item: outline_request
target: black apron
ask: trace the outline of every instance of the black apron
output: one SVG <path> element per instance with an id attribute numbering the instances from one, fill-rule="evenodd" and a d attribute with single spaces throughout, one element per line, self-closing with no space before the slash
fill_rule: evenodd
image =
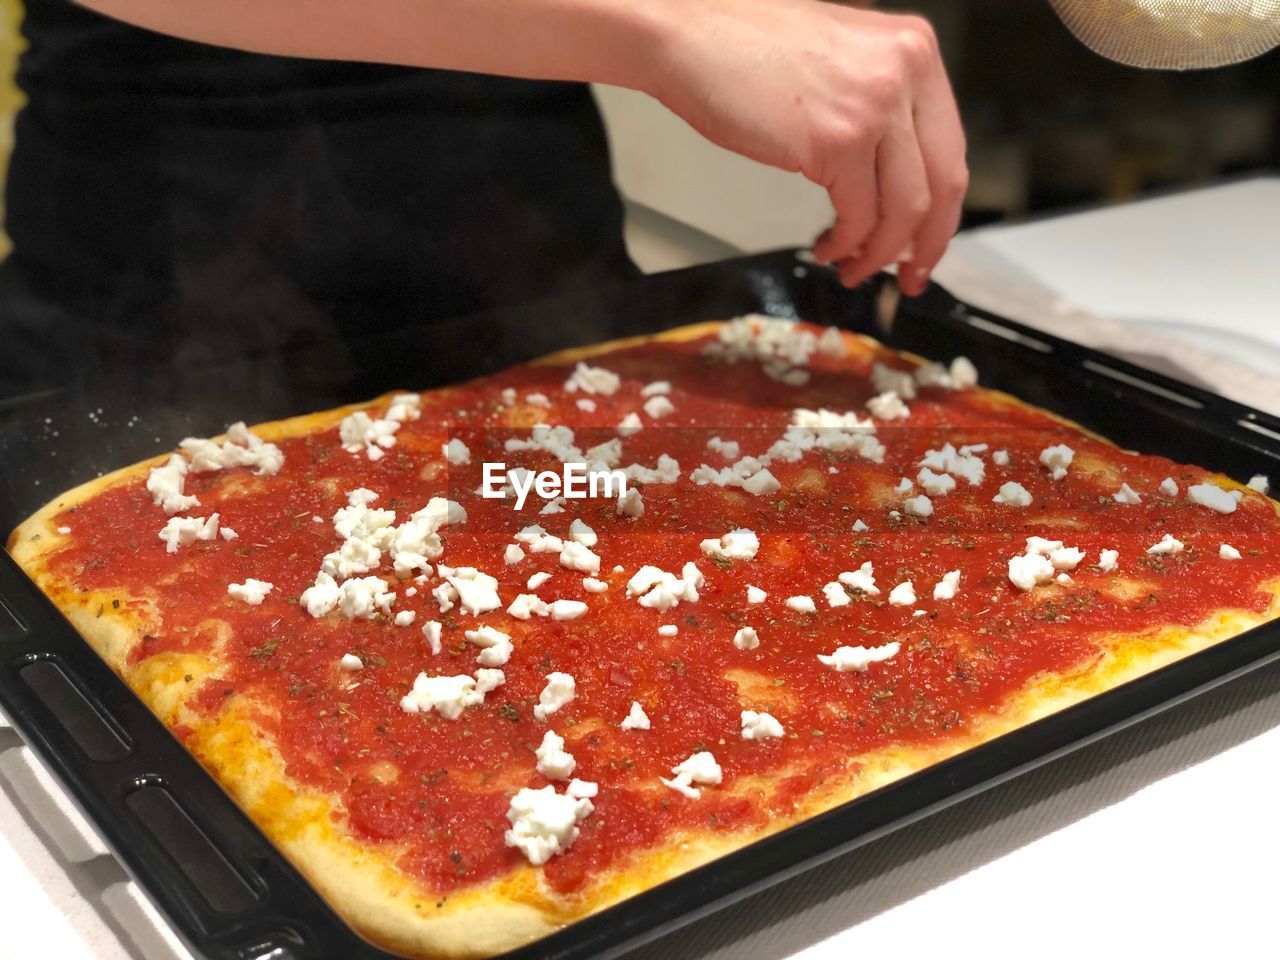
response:
<path id="1" fill-rule="evenodd" d="M 390 330 L 517 302 L 634 274 L 622 241 L 622 207 L 611 180 L 607 145 L 598 112 L 585 85 L 515 80 L 452 72 L 256 55 L 177 40 L 111 20 L 59 0 L 28 0 L 18 83 L 30 99 L 16 119 L 15 149 L 7 179 L 7 229 L 15 248 L 0 270 L 0 397 L 86 378 L 137 363 L 191 366 L 274 352 L 326 336 L 368 349 Z"/>

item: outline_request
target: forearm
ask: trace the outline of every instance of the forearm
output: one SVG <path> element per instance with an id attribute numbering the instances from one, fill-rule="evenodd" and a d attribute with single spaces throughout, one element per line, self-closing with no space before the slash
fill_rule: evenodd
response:
<path id="1" fill-rule="evenodd" d="M 378 62 L 459 70 L 528 78 L 601 82 L 644 90 L 652 88 L 659 49 L 678 16 L 674 0 L 215 0 L 80 0 L 82 5 L 112 17 L 162 33 L 211 44 L 277 55 Z"/>

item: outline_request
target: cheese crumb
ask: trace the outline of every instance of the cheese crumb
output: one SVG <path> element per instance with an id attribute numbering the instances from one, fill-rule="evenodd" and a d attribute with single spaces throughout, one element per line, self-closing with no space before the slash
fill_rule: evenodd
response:
<path id="1" fill-rule="evenodd" d="M 260 605 L 273 588 L 273 584 L 248 577 L 242 584 L 233 583 L 228 585 L 227 593 L 234 598 L 241 600 L 247 604 L 253 606 Z"/>
<path id="2" fill-rule="evenodd" d="M 738 442 L 734 441 L 725 441 L 717 436 L 710 439 L 707 443 L 707 448 L 720 454 L 730 461 L 737 461 L 740 457 L 740 446 Z"/>
<path id="3" fill-rule="evenodd" d="M 453 438 L 442 446 L 442 453 L 450 464 L 458 466 L 470 464 L 470 451 L 466 444 L 459 439 Z"/>
<path id="4" fill-rule="evenodd" d="M 1268 476 L 1261 474 L 1254 474 L 1246 484 L 1248 488 L 1264 495 L 1268 494 L 1269 490 L 1269 480 Z"/>
<path id="5" fill-rule="evenodd" d="M 673 624 L 659 625 L 657 632 L 660 636 L 667 637 L 672 637 L 678 635 L 678 626 Z"/>
<path id="6" fill-rule="evenodd" d="M 482 626 L 472 630 L 463 631 L 466 641 L 482 649 L 477 658 L 477 662 L 486 667 L 500 667 L 507 663 L 513 651 L 513 646 L 510 635 L 489 626 Z"/>
<path id="7" fill-rule="evenodd" d="M 869 530 L 869 526 L 861 519 L 857 519 L 852 526 L 852 531 L 856 533 L 864 532 Z"/>
<path id="8" fill-rule="evenodd" d="M 649 398 L 641 407 L 649 417 L 656 420 L 667 416 L 675 411 L 675 407 L 667 397 L 663 395 L 659 395 Z"/>
<path id="9" fill-rule="evenodd" d="M 579 361 L 564 384 L 564 389 L 571 393 L 579 391 L 594 395 L 612 395 L 621 387 L 621 378 L 615 373 L 600 367 L 593 367 Z"/>
<path id="10" fill-rule="evenodd" d="M 907 515 L 925 519 L 934 513 L 932 501 L 925 495 L 918 496 L 906 499 L 903 503 L 903 510 Z"/>
<path id="11" fill-rule="evenodd" d="M 219 514 L 215 512 L 206 518 L 171 517 L 158 534 L 158 538 L 165 542 L 167 553 L 176 553 L 180 546 L 187 546 L 198 541 L 211 541 L 218 535 Z"/>
<path id="12" fill-rule="evenodd" d="M 1238 502 L 1229 492 L 1215 485 L 1206 483 L 1189 486 L 1187 490 L 1187 498 L 1191 503 L 1203 506 L 1222 514 L 1230 514 L 1237 508 Z"/>
<path id="13" fill-rule="evenodd" d="M 862 646 L 841 646 L 830 655 L 818 655 L 819 662 L 840 672 L 866 672 L 871 664 L 886 661 L 897 655 L 901 648 L 901 644 L 896 641 L 870 648 Z"/>
<path id="14" fill-rule="evenodd" d="M 781 484 L 768 468 L 764 468 L 742 481 L 742 488 L 747 492 L 757 496 L 775 493 L 781 488 Z"/>
<path id="15" fill-rule="evenodd" d="M 362 670 L 364 666 L 362 659 L 358 656 L 349 653 L 344 655 L 340 658 L 339 665 L 342 670 L 349 672 L 356 672 Z"/>
<path id="16" fill-rule="evenodd" d="M 637 518 L 643 516 L 645 510 L 642 495 L 637 487 L 629 487 L 624 495 L 619 497 L 616 509 L 617 515 Z"/>
<path id="17" fill-rule="evenodd" d="M 1184 550 L 1184 544 L 1171 535 L 1166 533 L 1159 542 L 1149 547 L 1146 552 L 1151 555 L 1170 555 L 1180 553 Z"/>
<path id="18" fill-rule="evenodd" d="M 591 577 L 587 577 L 582 579 L 582 585 L 585 590 L 590 593 L 602 593 L 608 591 L 608 583 L 604 581 Z"/>
<path id="19" fill-rule="evenodd" d="M 1032 495 L 1019 483 L 1010 481 L 1003 484 L 992 502 L 1021 508 L 1029 506 L 1032 501 Z"/>
<path id="20" fill-rule="evenodd" d="M 565 743 L 564 739 L 553 731 L 547 730 L 540 745 L 535 751 L 537 761 L 536 768 L 539 773 L 551 780 L 566 780 L 570 778 L 576 766 L 576 759 L 564 749 Z"/>
<path id="21" fill-rule="evenodd" d="M 1039 584 L 1046 583 L 1054 577 L 1056 570 L 1048 557 L 1038 553 L 1030 553 L 1011 558 L 1008 562 L 1008 579 L 1021 590 L 1029 591 Z"/>
<path id="22" fill-rule="evenodd" d="M 758 604 L 764 601 L 768 595 L 766 591 L 754 586 L 748 585 L 746 593 L 748 603 L 753 604 Z"/>
<path id="23" fill-rule="evenodd" d="M 739 528 L 722 535 L 719 539 L 708 538 L 701 541 L 700 547 L 703 552 L 714 559 L 743 560 L 748 561 L 754 559 L 758 551 L 760 544 L 758 537 L 752 530 Z"/>
<path id="24" fill-rule="evenodd" d="M 757 712 L 753 710 L 743 710 L 740 715 L 742 738 L 748 740 L 758 740 L 770 738 L 779 738 L 784 736 L 784 729 L 781 723 L 771 715 L 765 712 Z"/>
<path id="25" fill-rule="evenodd" d="M 557 621 L 566 621 L 578 619 L 587 613 L 588 607 L 585 602 L 571 599 L 557 599 L 548 606 L 551 619 Z"/>
<path id="26" fill-rule="evenodd" d="M 439 655 L 442 650 L 442 624 L 438 621 L 432 620 L 424 623 L 421 629 L 422 635 L 426 640 L 433 655 Z"/>
<path id="27" fill-rule="evenodd" d="M 1139 494 L 1130 487 L 1127 483 L 1122 483 L 1121 489 L 1112 495 L 1114 500 L 1118 503 L 1126 505 L 1137 505 L 1141 503 L 1141 498 Z"/>
<path id="28" fill-rule="evenodd" d="M 564 853 L 580 835 L 579 823 L 595 810 L 589 797 L 594 796 L 597 789 L 595 784 L 575 780 L 570 783 L 564 794 L 559 794 L 551 784 L 540 789 L 522 788 L 511 799 L 507 815 L 511 828 L 504 833 L 504 841 L 507 846 L 519 849 L 532 865 L 542 865 L 555 855 Z"/>
<path id="29" fill-rule="evenodd" d="M 756 630 L 752 627 L 747 626 L 738 629 L 735 634 L 733 639 L 733 643 L 736 648 L 740 650 L 750 650 L 758 648 L 760 641 Z"/>
<path id="30" fill-rule="evenodd" d="M 1104 549 L 1100 551 L 1098 565 L 1099 569 L 1103 572 L 1113 572 L 1118 566 L 1119 551 L 1112 549 Z"/>
<path id="31" fill-rule="evenodd" d="M 525 557 L 523 549 L 517 544 L 508 544 L 504 551 L 504 562 L 509 565 L 517 563 Z"/>
<path id="32" fill-rule="evenodd" d="M 1179 491 L 1179 488 L 1175 480 L 1171 477 L 1167 477 L 1159 484 L 1159 489 L 1162 494 L 1168 497 L 1176 497 Z"/>
<path id="33" fill-rule="evenodd" d="M 943 577 L 934 587 L 933 599 L 937 601 L 954 599 L 957 594 L 961 573 L 958 569 L 947 573 Z"/>
<path id="34" fill-rule="evenodd" d="M 472 676 L 463 674 L 454 676 L 430 676 L 421 672 L 414 681 L 413 689 L 400 700 L 400 708 L 407 713 L 428 713 L 433 709 L 446 719 L 453 720 L 458 718 L 466 708 L 482 704 L 486 694 L 506 682 L 502 670 L 492 669 L 480 669 Z"/>
<path id="35" fill-rule="evenodd" d="M 1242 559 L 1241 553 L 1234 547 L 1225 543 L 1221 543 L 1219 550 L 1219 555 L 1221 559 L 1228 560 L 1238 560 Z"/>
<path id="36" fill-rule="evenodd" d="M 790 596 L 786 601 L 786 607 L 796 612 L 807 613 L 811 613 L 816 612 L 816 606 L 812 598 L 806 595 Z"/>
<path id="37" fill-rule="evenodd" d="M 643 429 L 643 425 L 637 413 L 631 412 L 626 415 L 619 423 L 616 428 L 616 432 L 623 437 L 629 437 L 639 432 Z"/>
<path id="38" fill-rule="evenodd" d="M 648 730 L 652 727 L 649 719 L 639 702 L 633 701 L 628 714 L 620 724 L 620 728 L 624 730 Z"/>
<path id="39" fill-rule="evenodd" d="M 551 572 L 540 571 L 531 575 L 528 579 L 526 585 L 527 589 L 532 591 L 536 590 L 548 580 L 551 576 Z"/>
<path id="40" fill-rule="evenodd" d="M 842 584 L 872 596 L 880 595 L 880 591 L 876 584 L 873 572 L 873 565 L 871 561 L 865 561 L 857 571 L 848 571 L 840 573 L 837 578 Z"/>
<path id="41" fill-rule="evenodd" d="M 1047 447 L 1040 452 L 1039 459 L 1040 463 L 1050 470 L 1052 478 L 1056 480 L 1065 477 L 1074 458 L 1075 453 L 1074 449 L 1064 444 Z"/>
<path id="42" fill-rule="evenodd" d="M 706 785 L 719 785 L 722 781 L 722 769 L 709 751 L 701 751 L 692 755 L 672 768 L 674 779 L 659 778 L 663 784 L 692 799 L 699 799 L 702 791 L 690 785 L 694 783 Z"/>
<path id="43" fill-rule="evenodd" d="M 833 581 L 826 584 L 821 588 L 827 600 L 828 604 L 831 608 L 846 606 L 851 602 L 850 597 L 842 585 L 838 582 Z"/>
<path id="44" fill-rule="evenodd" d="M 536 720 L 545 720 L 547 716 L 556 712 L 575 698 L 576 690 L 575 680 L 571 675 L 561 672 L 552 672 L 546 676 L 547 683 L 539 696 L 539 703 L 533 708 L 533 714 Z"/>
<path id="45" fill-rule="evenodd" d="M 1010 463 L 1010 458 L 1007 450 L 1002 449 L 992 452 L 992 462 L 998 466 L 1006 466 Z"/>
<path id="46" fill-rule="evenodd" d="M 891 591 L 888 597 L 888 602 L 892 605 L 907 606 L 915 604 L 917 600 L 912 581 L 906 581 L 895 586 Z"/>
<path id="47" fill-rule="evenodd" d="M 875 418 L 882 420 L 906 419 L 910 414 L 910 410 L 897 392 L 890 390 L 881 393 L 867 401 L 866 405 L 867 409 Z"/>

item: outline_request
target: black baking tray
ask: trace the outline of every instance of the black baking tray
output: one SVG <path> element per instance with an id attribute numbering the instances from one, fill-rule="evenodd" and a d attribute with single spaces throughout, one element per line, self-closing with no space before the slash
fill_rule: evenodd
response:
<path id="1" fill-rule="evenodd" d="M 984 383 L 1069 417 L 1129 448 L 1204 465 L 1244 479 L 1258 472 L 1280 477 L 1280 420 L 1181 382 L 963 304 L 936 286 L 916 300 L 899 299 L 890 279 L 882 276 L 850 292 L 794 251 L 781 251 L 662 274 L 522 307 L 399 332 L 369 357 L 336 342 L 310 341 L 292 355 L 257 358 L 197 374 L 134 370 L 114 384 L 0 401 L 0 530 L 7 530 L 53 495 L 108 469 L 170 449 L 183 434 L 217 434 L 231 419 L 264 420 L 365 398 L 395 387 L 427 388 L 482 374 L 553 350 L 753 311 L 810 319 L 873 335 L 895 347 L 942 359 L 964 353 L 978 365 Z M 0 707 L 194 954 L 212 958 L 390 958 L 350 930 L 13 563 L 0 552 Z M 611 957 L 1280 657 L 1280 622 L 1267 624 L 938 764 L 676 878 L 505 956 L 509 959 Z"/>

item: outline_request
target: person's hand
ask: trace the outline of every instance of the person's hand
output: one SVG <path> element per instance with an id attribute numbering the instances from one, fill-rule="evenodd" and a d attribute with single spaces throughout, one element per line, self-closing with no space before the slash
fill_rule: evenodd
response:
<path id="1" fill-rule="evenodd" d="M 842 281 L 851 287 L 890 263 L 899 262 L 899 284 L 908 295 L 921 292 L 956 229 L 968 180 L 963 130 L 933 32 L 924 19 L 854 9 L 815 0 L 710 0 L 687 3 L 668 35 L 649 91 L 711 141 L 758 161 L 806 176 L 829 191 L 836 221 L 814 244 L 815 257 L 838 268 Z"/>

